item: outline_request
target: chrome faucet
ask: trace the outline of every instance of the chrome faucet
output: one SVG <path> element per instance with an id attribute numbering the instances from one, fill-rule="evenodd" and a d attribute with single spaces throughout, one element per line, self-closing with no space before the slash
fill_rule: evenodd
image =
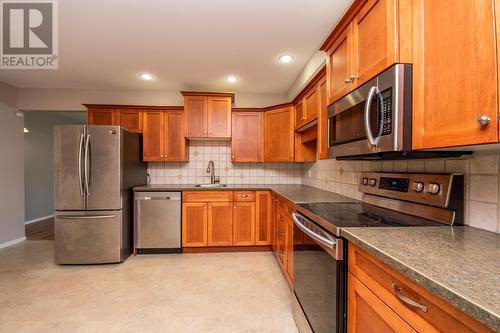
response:
<path id="1" fill-rule="evenodd" d="M 218 176 L 215 176 L 215 171 L 214 162 L 211 160 L 210 160 L 207 167 L 206 172 L 209 173 L 210 173 L 211 180 L 211 184 L 217 184 L 221 181 L 220 180 Z"/>

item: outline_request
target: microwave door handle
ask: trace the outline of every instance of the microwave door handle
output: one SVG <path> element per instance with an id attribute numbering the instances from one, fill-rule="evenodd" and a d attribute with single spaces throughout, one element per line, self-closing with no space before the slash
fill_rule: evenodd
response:
<path id="1" fill-rule="evenodd" d="M 374 137 L 372 131 L 371 132 L 370 111 L 371 107 L 372 99 L 375 94 L 379 94 L 379 90 L 377 86 L 372 86 L 369 91 L 365 105 L 364 116 L 364 124 L 368 142 L 370 146 L 376 146 L 378 143 L 379 137 L 375 138 Z"/>

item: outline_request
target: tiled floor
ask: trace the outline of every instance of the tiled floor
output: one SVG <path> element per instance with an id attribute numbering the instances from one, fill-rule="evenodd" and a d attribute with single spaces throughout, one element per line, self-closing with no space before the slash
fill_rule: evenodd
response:
<path id="1" fill-rule="evenodd" d="M 132 257 L 122 264 L 87 266 L 56 266 L 53 261 L 53 241 L 26 241 L 0 251 L 0 332 L 205 332 L 297 332 L 290 308 L 290 292 L 275 260 L 271 253 L 236 253 L 214 254 L 160 255 Z"/>

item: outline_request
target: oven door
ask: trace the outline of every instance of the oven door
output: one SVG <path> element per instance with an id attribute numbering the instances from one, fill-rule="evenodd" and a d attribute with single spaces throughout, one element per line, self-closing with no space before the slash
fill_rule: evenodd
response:
<path id="1" fill-rule="evenodd" d="M 411 150 L 411 65 L 404 65 L 398 64 L 377 76 L 338 101 L 328 107 L 328 143 L 329 157 L 340 157 L 372 154 L 396 151 Z"/>
<path id="2" fill-rule="evenodd" d="M 316 333 L 346 333 L 346 278 L 347 270 L 345 256 L 344 240 L 334 236 L 301 214 L 296 212 L 292 214 L 295 225 L 307 235 L 301 244 L 294 244 L 293 262 L 294 286 L 295 297 L 312 331 Z"/>

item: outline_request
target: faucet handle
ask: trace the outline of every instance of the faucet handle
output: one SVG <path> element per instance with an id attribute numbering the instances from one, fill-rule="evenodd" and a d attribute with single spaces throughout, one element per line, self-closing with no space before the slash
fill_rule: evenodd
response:
<path id="1" fill-rule="evenodd" d="M 213 181 L 214 184 L 219 184 L 220 182 L 220 177 L 218 176 L 214 176 Z"/>

